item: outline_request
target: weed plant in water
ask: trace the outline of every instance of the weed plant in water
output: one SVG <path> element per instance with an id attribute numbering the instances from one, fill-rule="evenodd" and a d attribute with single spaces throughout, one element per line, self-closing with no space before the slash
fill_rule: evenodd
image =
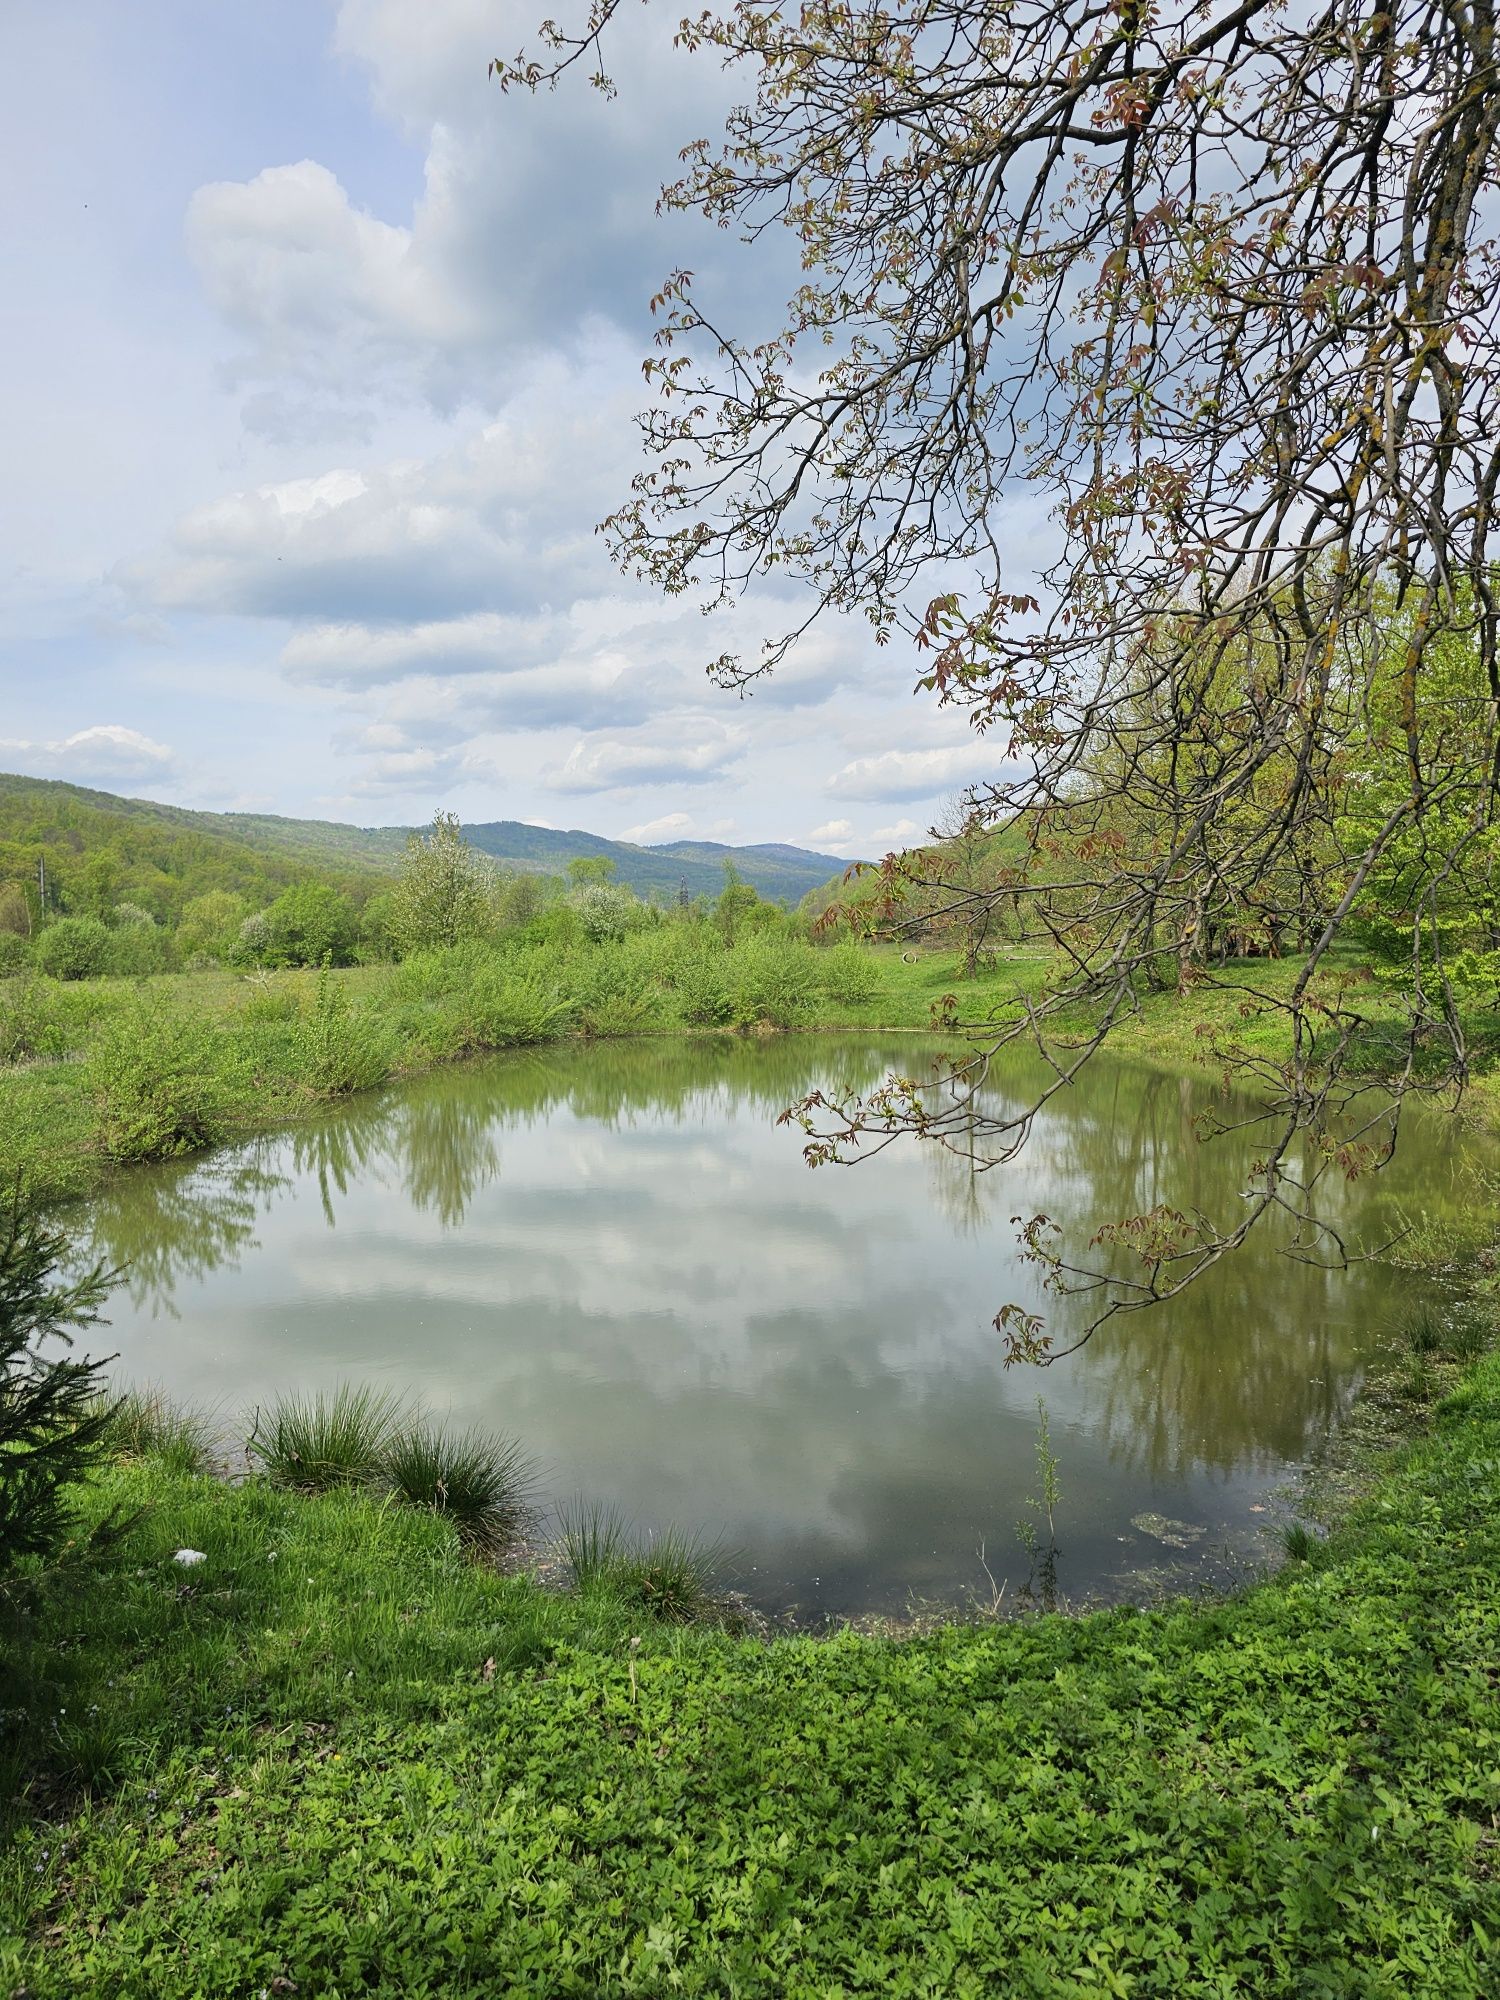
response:
<path id="1" fill-rule="evenodd" d="M 392 1490 L 409 1503 L 449 1518 L 467 1546 L 485 1553 L 496 1553 L 509 1542 L 523 1516 L 535 1482 L 535 1465 L 516 1441 L 475 1431 L 461 1433 L 419 1419 L 402 1428 L 388 1446 L 381 1469 Z"/>
<path id="2" fill-rule="evenodd" d="M 249 1443 L 274 1482 L 304 1491 L 317 1491 L 371 1481 L 381 1474 L 404 1419 L 401 1403 L 388 1391 L 345 1385 L 332 1394 L 291 1395 L 278 1399 L 264 1417 L 258 1417 Z"/>

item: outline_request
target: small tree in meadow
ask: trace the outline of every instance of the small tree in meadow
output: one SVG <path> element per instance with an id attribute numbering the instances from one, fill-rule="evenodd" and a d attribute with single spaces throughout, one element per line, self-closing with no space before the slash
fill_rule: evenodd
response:
<path id="1" fill-rule="evenodd" d="M 417 951 L 445 948 L 486 934 L 493 923 L 493 872 L 485 859 L 464 840 L 458 815 L 439 811 L 426 834 L 413 833 L 409 838 L 400 873 L 390 899 L 388 926 L 392 942 L 403 957 Z"/>

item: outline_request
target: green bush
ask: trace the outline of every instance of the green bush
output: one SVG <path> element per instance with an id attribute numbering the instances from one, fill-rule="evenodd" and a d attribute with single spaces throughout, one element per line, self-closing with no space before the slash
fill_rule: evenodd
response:
<path id="1" fill-rule="evenodd" d="M 264 914 L 269 938 L 264 962 L 285 965 L 347 964 L 352 959 L 359 932 L 359 920 L 349 897 L 325 883 L 308 881 L 296 884 L 281 893 Z"/>
<path id="2" fill-rule="evenodd" d="M 461 1047 L 475 1051 L 533 1044 L 557 1038 L 564 1034 L 574 1003 L 523 968 L 511 972 L 491 963 L 449 1004 Z"/>
<path id="3" fill-rule="evenodd" d="M 807 943 L 763 930 L 744 937 L 729 955 L 728 971 L 736 1021 L 746 1024 L 764 1024 L 776 1028 L 791 1028 L 804 1024 L 815 1012 L 818 995 L 818 953 Z"/>
<path id="4" fill-rule="evenodd" d="M 842 1004 L 861 1005 L 873 998 L 881 983 L 879 968 L 867 952 L 855 943 L 844 941 L 827 948 L 818 954 L 818 976 L 821 989 L 831 999 Z"/>
<path id="5" fill-rule="evenodd" d="M 639 1033 L 661 1025 L 665 1009 L 665 995 L 650 937 L 643 937 L 582 955 L 570 965 L 571 982 L 578 1004 L 580 1025 L 590 1035 L 609 1036 Z"/>
<path id="6" fill-rule="evenodd" d="M 0 928 L 0 979 L 23 972 L 33 964 L 32 944 L 28 936 Z"/>
<path id="7" fill-rule="evenodd" d="M 87 1061 L 88 1084 L 95 1111 L 97 1140 L 106 1158 L 121 1163 L 173 1157 L 213 1143 L 225 1132 L 230 1093 L 223 1069 L 225 1051 L 222 1038 L 204 1020 L 176 1015 L 139 1002 L 102 1022 L 90 1045 Z"/>
<path id="8" fill-rule="evenodd" d="M 143 911 L 144 921 L 130 921 L 110 931 L 102 971 L 111 976 L 124 977 L 145 977 L 168 970 L 173 962 L 170 935 Z"/>
<path id="9" fill-rule="evenodd" d="M 393 1062 L 393 1043 L 387 1027 L 367 1009 L 353 1010 L 346 990 L 327 968 L 320 973 L 313 1005 L 299 1022 L 294 1038 L 299 1079 L 319 1097 L 337 1097 L 374 1086 L 389 1076 Z"/>
<path id="10" fill-rule="evenodd" d="M 64 917 L 50 924 L 35 940 L 33 949 L 35 961 L 41 970 L 59 979 L 69 980 L 94 977 L 103 972 L 111 943 L 110 934 L 103 922 L 93 917 Z"/>
<path id="11" fill-rule="evenodd" d="M 0 1064 L 12 1064 L 48 1054 L 59 1054 L 59 1019 L 53 996 L 56 990 L 35 979 L 17 979 L 0 990 Z"/>

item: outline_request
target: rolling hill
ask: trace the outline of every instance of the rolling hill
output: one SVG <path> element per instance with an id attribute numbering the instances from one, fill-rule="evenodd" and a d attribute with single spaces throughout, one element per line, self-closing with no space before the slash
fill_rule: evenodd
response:
<path id="1" fill-rule="evenodd" d="M 182 882 L 226 870 L 247 893 L 276 888 L 302 871 L 365 879 L 394 872 L 412 828 L 370 827 L 260 814 L 206 812 L 121 796 L 52 780 L 0 773 L 0 876 L 34 877 L 37 857 L 44 855 L 66 876 L 92 851 L 106 846 L 139 857 L 163 883 Z M 557 830 L 504 819 L 464 827 L 471 844 L 506 867 L 559 874 L 575 856 L 613 860 L 619 879 L 644 896 L 717 895 L 726 859 L 763 895 L 789 904 L 841 874 L 847 863 L 838 857 L 783 844 L 736 846 L 686 841 L 651 847 L 615 841 L 581 830 Z"/>

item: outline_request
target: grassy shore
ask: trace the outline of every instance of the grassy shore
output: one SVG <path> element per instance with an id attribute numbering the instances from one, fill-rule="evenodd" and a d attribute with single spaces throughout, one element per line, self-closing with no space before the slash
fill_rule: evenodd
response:
<path id="1" fill-rule="evenodd" d="M 234 1487 L 150 1459 L 109 1472 L 84 1501 L 84 1522 L 117 1505 L 148 1511 L 84 1587 L 54 1586 L 7 1639 L 2 1740 L 18 1806 L 0 1867 L 4 1989 L 32 1996 L 254 1996 L 726 1995 L 1347 1996 L 1347 2000 L 1474 2000 L 1500 1990 L 1500 1357 L 1483 1358 L 1326 1543 L 1227 1603 L 945 1629 L 916 1639 L 745 1640 L 707 1626 L 659 1624 L 607 1587 L 567 1594 L 469 1562 L 446 1522 L 356 1490 L 300 1497 L 258 1478 Z M 183 1545 L 207 1556 L 190 1570 L 172 1560 Z"/>
<path id="2" fill-rule="evenodd" d="M 728 949 L 709 925 L 664 925 L 656 931 L 597 946 L 518 939 L 498 948 L 462 948 L 393 965 L 251 976 L 202 973 L 64 983 L 33 978 L 0 982 L 0 1184 L 21 1172 L 44 1198 L 84 1194 L 113 1172 L 141 1160 L 177 1156 L 281 1122 L 359 1089 L 487 1051 L 564 1038 L 771 1030 L 924 1030 L 950 1011 L 976 1025 L 1044 982 L 1048 968 L 1035 958 L 999 958 L 966 980 L 953 949 L 842 945 L 819 949 L 783 933 L 749 935 Z M 1229 1069 L 1282 1056 L 1287 1031 L 1274 1002 L 1288 991 L 1298 969 L 1284 961 L 1230 967 L 1184 992 L 1146 992 L 1114 1028 L 1110 1046 L 1121 1055 L 1177 1068 Z M 1379 1026 L 1397 1021 L 1395 993 L 1353 962 L 1323 977 L 1326 987 L 1347 979 L 1372 1022 L 1371 1061 L 1377 1064 Z M 1469 1108 L 1490 1123 L 1500 1120 L 1500 1076 L 1490 1064 L 1488 1025 L 1481 1022 Z M 1055 1025 L 1061 1038 L 1088 1032 L 1086 1013 Z"/>

